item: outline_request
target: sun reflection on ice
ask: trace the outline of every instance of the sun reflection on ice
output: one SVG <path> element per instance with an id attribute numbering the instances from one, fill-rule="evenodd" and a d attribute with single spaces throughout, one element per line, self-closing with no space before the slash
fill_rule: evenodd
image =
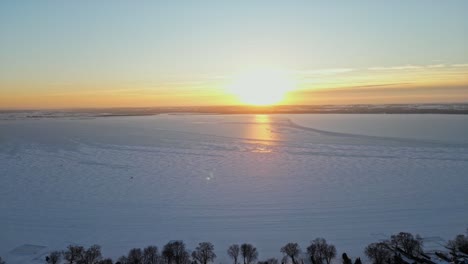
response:
<path id="1" fill-rule="evenodd" d="M 250 152 L 261 153 L 269 153 L 273 152 L 272 147 L 277 144 L 278 134 L 273 132 L 273 128 L 271 118 L 269 115 L 255 115 L 253 118 L 253 124 L 248 126 L 248 130 L 246 132 L 246 137 L 253 140 L 249 141 L 256 146 Z"/>

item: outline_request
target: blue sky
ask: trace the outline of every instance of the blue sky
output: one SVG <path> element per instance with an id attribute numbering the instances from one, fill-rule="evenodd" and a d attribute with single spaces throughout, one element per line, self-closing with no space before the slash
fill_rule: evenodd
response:
<path id="1" fill-rule="evenodd" d="M 125 84 L 125 89 L 145 89 L 150 86 L 157 92 L 170 88 L 158 88 L 169 82 L 200 82 L 200 76 L 211 78 L 230 75 L 258 65 L 273 65 L 290 71 L 310 71 L 324 69 L 366 69 L 380 67 L 396 67 L 408 65 L 428 66 L 441 64 L 448 65 L 463 65 L 468 63 L 468 1 L 344 1 L 1 1 L 0 6 L 0 93 L 8 94 L 19 93 L 42 94 L 60 91 L 115 89 Z M 192 92 L 200 88 L 173 85 L 171 89 Z M 206 84 L 206 91 L 211 89 L 216 84 Z"/>

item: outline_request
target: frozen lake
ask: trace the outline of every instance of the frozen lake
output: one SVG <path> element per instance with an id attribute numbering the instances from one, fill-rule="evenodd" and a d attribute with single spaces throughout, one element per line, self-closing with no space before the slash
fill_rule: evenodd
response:
<path id="1" fill-rule="evenodd" d="M 352 257 L 363 256 L 363 249 L 368 244 L 400 231 L 418 233 L 427 238 L 451 239 L 468 228 L 468 116 L 453 115 L 310 115 L 166 115 L 138 117 L 65 118 L 0 120 L 0 255 L 14 263 L 24 263 L 40 257 L 49 250 L 62 249 L 70 243 L 103 245 L 104 255 L 115 257 L 124 254 L 131 248 L 155 244 L 161 247 L 170 240 L 182 239 L 192 250 L 197 242 L 212 241 L 219 256 L 217 262 L 227 263 L 226 250 L 231 243 L 250 242 L 257 246 L 261 259 L 280 256 L 279 248 L 288 242 L 298 242 L 304 250 L 315 237 L 323 237 L 337 246 L 339 257 L 344 250 Z M 45 246 L 40 253 L 18 255 L 12 250 L 24 244 Z"/>

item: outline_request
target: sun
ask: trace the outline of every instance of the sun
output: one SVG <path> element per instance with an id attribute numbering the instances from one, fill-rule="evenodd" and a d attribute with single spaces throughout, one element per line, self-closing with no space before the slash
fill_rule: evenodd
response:
<path id="1" fill-rule="evenodd" d="M 251 105 L 262 106 L 277 104 L 284 100 L 286 93 L 294 89 L 294 80 L 284 72 L 279 70 L 262 69 L 247 72 L 235 77 L 233 82 L 228 87 L 229 92 L 235 95 L 240 102 Z"/>

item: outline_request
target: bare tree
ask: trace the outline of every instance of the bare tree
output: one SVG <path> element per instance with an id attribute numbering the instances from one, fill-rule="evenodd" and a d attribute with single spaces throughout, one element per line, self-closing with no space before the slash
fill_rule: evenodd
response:
<path id="1" fill-rule="evenodd" d="M 330 264 L 332 259 L 336 257 L 336 248 L 335 246 L 330 244 L 331 245 L 326 245 L 324 253 L 325 259 L 327 264 Z"/>
<path id="2" fill-rule="evenodd" d="M 130 250 L 127 257 L 127 264 L 142 264 L 143 262 L 143 254 L 141 249 L 139 248 L 134 248 Z"/>
<path id="3" fill-rule="evenodd" d="M 159 249 L 155 246 L 149 246 L 143 249 L 143 264 L 156 264 L 158 263 L 160 258 L 158 250 Z"/>
<path id="4" fill-rule="evenodd" d="M 46 257 L 46 262 L 49 264 L 58 264 L 60 262 L 62 255 L 62 253 L 58 251 L 53 251 L 47 256 Z"/>
<path id="5" fill-rule="evenodd" d="M 212 262 L 216 258 L 216 254 L 214 252 L 214 247 L 212 243 L 208 242 L 202 242 L 196 247 L 195 251 L 192 252 L 192 258 L 202 264 L 207 264 L 208 262 Z"/>
<path id="6" fill-rule="evenodd" d="M 82 259 L 80 262 L 80 264 L 96 264 L 102 259 L 101 248 L 99 245 L 93 245 L 84 252 Z"/>
<path id="7" fill-rule="evenodd" d="M 298 244 L 296 243 L 289 243 L 282 247 L 281 249 L 281 253 L 291 258 L 293 264 L 298 264 L 297 259 L 299 255 L 301 252 L 301 250 Z"/>
<path id="8" fill-rule="evenodd" d="M 264 261 L 260 261 L 256 264 L 279 264 L 279 263 L 278 259 L 274 258 L 270 258 Z"/>
<path id="9" fill-rule="evenodd" d="M 362 264 L 362 262 L 359 256 L 358 259 L 357 257 L 354 263 L 355 264 Z"/>
<path id="10" fill-rule="evenodd" d="M 322 264 L 325 262 L 328 264 L 330 264 L 331 260 L 336 257 L 336 249 L 334 245 L 328 244 L 324 238 L 316 238 L 307 249 L 307 253 L 309 257 L 312 264 Z"/>
<path id="11" fill-rule="evenodd" d="M 234 260 L 234 264 L 238 264 L 238 259 L 240 251 L 240 249 L 239 245 L 235 244 L 234 244 L 230 246 L 227 251 L 228 256 Z"/>
<path id="12" fill-rule="evenodd" d="M 171 241 L 165 245 L 162 253 L 164 260 L 167 264 L 188 264 L 190 259 L 190 256 L 185 247 L 185 245 L 183 241 Z"/>
<path id="13" fill-rule="evenodd" d="M 174 253 L 172 249 L 172 245 L 170 243 L 172 242 L 170 242 L 164 246 L 162 253 L 162 257 L 164 261 L 165 264 L 172 264 L 174 257 Z"/>
<path id="14" fill-rule="evenodd" d="M 467 235 L 457 235 L 454 240 L 450 240 L 447 245 L 447 248 L 451 250 L 453 252 L 457 252 L 457 251 L 461 252 L 465 254 L 468 254 L 468 233 L 467 231 Z"/>
<path id="15" fill-rule="evenodd" d="M 417 234 L 415 238 L 411 233 L 401 232 L 399 233 L 391 236 L 391 242 L 390 240 L 391 245 L 402 250 L 407 254 L 411 256 L 418 256 L 421 254 L 422 250 L 423 242 L 420 236 L 418 235 Z"/>
<path id="16" fill-rule="evenodd" d="M 113 263 L 112 259 L 108 258 L 104 259 L 103 259 L 98 262 L 98 264 L 113 264 Z"/>
<path id="17" fill-rule="evenodd" d="M 308 247 L 307 248 L 307 254 L 309 257 L 312 264 L 322 264 L 322 260 L 321 251 L 318 250 L 318 246 L 316 243 L 312 242 L 311 241 L 311 245 Z"/>
<path id="18" fill-rule="evenodd" d="M 389 264 L 391 263 L 392 253 L 387 243 L 383 242 L 378 242 L 380 243 L 373 243 L 367 246 L 365 250 L 365 253 L 370 260 L 375 264 Z"/>
<path id="19" fill-rule="evenodd" d="M 342 263 L 345 264 L 352 264 L 352 260 L 350 259 L 346 253 L 343 253 L 342 256 Z"/>
<path id="20" fill-rule="evenodd" d="M 84 247 L 80 246 L 69 245 L 67 248 L 67 250 L 63 253 L 64 257 L 64 258 L 68 263 L 69 264 L 75 264 L 81 261 L 82 261 L 84 254 L 85 250 Z"/>
<path id="21" fill-rule="evenodd" d="M 122 256 L 118 258 L 116 264 L 128 264 L 128 260 L 126 256 Z"/>
<path id="22" fill-rule="evenodd" d="M 256 248 L 253 245 L 244 243 L 244 244 L 241 245 L 240 249 L 241 255 L 243 258 L 243 263 L 246 264 L 251 264 L 255 261 L 256 261 L 258 257 L 258 253 Z"/>

